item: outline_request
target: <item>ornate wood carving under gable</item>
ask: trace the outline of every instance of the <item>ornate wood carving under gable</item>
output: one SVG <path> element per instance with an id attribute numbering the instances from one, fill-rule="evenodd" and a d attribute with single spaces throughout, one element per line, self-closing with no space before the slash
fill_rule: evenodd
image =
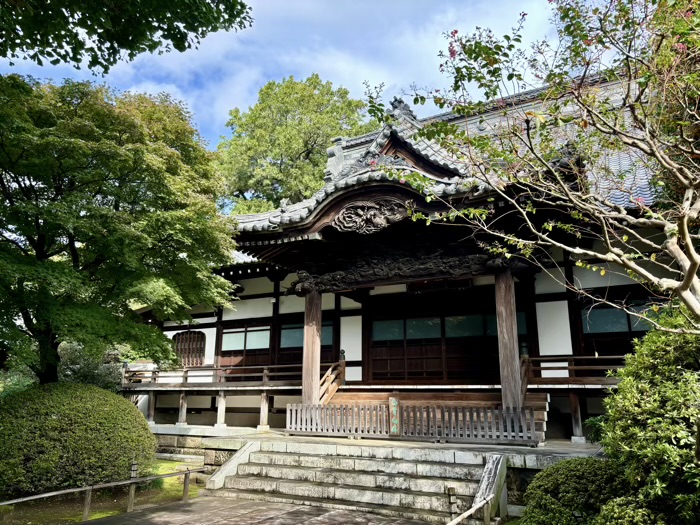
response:
<path id="1" fill-rule="evenodd" d="M 381 198 L 374 200 L 368 200 L 352 202 L 341 208 L 331 221 L 331 225 L 339 231 L 344 232 L 354 232 L 362 234 L 371 234 L 383 229 L 392 224 L 404 219 L 408 214 L 406 203 L 396 198 Z"/>

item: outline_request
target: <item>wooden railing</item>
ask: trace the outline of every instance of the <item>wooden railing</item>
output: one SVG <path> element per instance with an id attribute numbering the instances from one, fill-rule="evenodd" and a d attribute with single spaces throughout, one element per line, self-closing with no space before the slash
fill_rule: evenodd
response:
<path id="1" fill-rule="evenodd" d="M 519 410 L 500 407 L 473 407 L 454 405 L 402 405 L 393 397 L 388 404 L 358 405 L 315 405 L 287 404 L 287 433 L 294 434 L 333 436 L 368 436 L 415 441 L 443 441 L 469 443 L 514 444 L 535 445 L 543 439 L 542 432 L 537 432 L 534 409 L 524 408 Z"/>
<path id="2" fill-rule="evenodd" d="M 290 365 L 249 366 L 207 366 L 168 370 L 155 369 L 149 370 L 131 369 L 127 368 L 123 369 L 122 386 L 128 388 L 133 388 L 144 384 L 181 385 L 221 384 L 232 383 L 255 385 L 267 385 L 272 384 L 286 386 L 301 386 L 302 364 L 292 364 Z M 339 363 L 326 363 L 321 365 L 323 369 L 330 367 L 337 367 Z"/>
<path id="3" fill-rule="evenodd" d="M 481 509 L 481 515 L 484 525 L 490 525 L 492 519 L 497 514 L 502 518 L 506 518 L 507 512 L 506 463 L 505 458 L 500 455 L 492 455 L 488 457 L 483 473 L 482 478 L 478 486 L 473 502 L 472 507 L 462 514 L 450 521 L 447 525 L 458 525 L 471 516 L 476 517 L 477 512 Z"/>
<path id="4" fill-rule="evenodd" d="M 134 508 L 136 484 L 150 482 L 159 479 L 174 477 L 184 476 L 182 501 L 186 501 L 189 499 L 190 477 L 192 473 L 203 472 L 207 470 L 203 467 L 201 468 L 189 469 L 182 471 L 143 477 L 133 477 L 127 480 L 100 484 L 71 489 L 67 489 L 0 502 L 0 506 L 6 506 L 53 497 L 84 492 L 85 496 L 83 506 L 82 521 L 88 521 L 90 517 L 90 512 L 93 492 L 97 490 L 112 488 L 129 485 L 129 490 L 127 502 L 127 512 L 132 512 Z"/>
<path id="5" fill-rule="evenodd" d="M 521 356 L 520 362 L 521 378 L 521 406 L 524 406 L 527 393 L 528 384 L 530 373 L 530 362 L 527 356 Z"/>
<path id="6" fill-rule="evenodd" d="M 319 404 L 323 405 L 327 405 L 331 400 L 339 388 L 345 381 L 345 363 L 344 354 L 341 349 L 341 360 L 337 363 L 333 363 L 328 369 L 320 381 L 320 389 L 319 393 L 320 399 Z"/>
<path id="7" fill-rule="evenodd" d="M 608 376 L 607 371 L 621 369 L 624 365 L 625 355 L 611 356 L 588 356 L 555 355 L 551 356 L 531 357 L 527 358 L 529 379 L 529 383 L 549 383 L 592 384 L 616 384 L 617 380 Z"/>

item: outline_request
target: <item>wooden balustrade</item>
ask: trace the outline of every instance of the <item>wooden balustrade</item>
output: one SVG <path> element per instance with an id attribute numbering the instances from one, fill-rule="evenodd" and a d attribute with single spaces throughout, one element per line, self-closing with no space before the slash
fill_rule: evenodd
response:
<path id="1" fill-rule="evenodd" d="M 327 405 L 331 400 L 342 384 L 343 386 L 345 379 L 345 360 L 341 359 L 338 363 L 334 363 L 326 372 L 320 381 L 320 385 L 319 394 L 320 398 L 319 403 L 322 405 Z"/>
<path id="2" fill-rule="evenodd" d="M 533 408 L 513 409 L 498 407 L 447 405 L 402 405 L 393 397 L 388 404 L 319 405 L 287 404 L 287 433 L 329 436 L 368 436 L 391 439 L 462 442 L 466 443 L 521 444 L 533 445 L 541 441 L 543 437 L 536 429 L 535 414 Z"/>
<path id="3" fill-rule="evenodd" d="M 617 383 L 617 379 L 608 375 L 608 371 L 620 369 L 624 366 L 625 355 L 609 356 L 588 356 L 555 355 L 551 356 L 531 357 L 527 358 L 529 380 L 530 384 L 565 383 L 573 385 L 600 384 L 613 385 Z"/>
<path id="4" fill-rule="evenodd" d="M 245 366 L 207 366 L 168 370 L 155 369 L 149 370 L 123 369 L 122 387 L 135 389 L 140 385 L 156 384 L 161 385 L 184 385 L 194 386 L 206 384 L 220 384 L 233 383 L 245 385 L 254 385 L 301 386 L 301 364 L 291 365 Z M 344 363 L 341 367 L 340 363 L 324 363 L 322 368 L 329 367 L 327 373 L 335 370 L 334 381 L 339 377 L 341 368 L 344 376 Z"/>

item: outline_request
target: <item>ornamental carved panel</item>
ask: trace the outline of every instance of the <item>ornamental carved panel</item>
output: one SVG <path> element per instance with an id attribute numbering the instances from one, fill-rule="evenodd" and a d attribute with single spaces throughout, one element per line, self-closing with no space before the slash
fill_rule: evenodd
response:
<path id="1" fill-rule="evenodd" d="M 381 230 L 392 224 L 404 219 L 408 214 L 405 203 L 397 199 L 389 198 L 377 199 L 379 200 L 354 202 L 343 207 L 331 221 L 331 225 L 341 232 L 354 232 L 362 234 L 370 234 Z"/>

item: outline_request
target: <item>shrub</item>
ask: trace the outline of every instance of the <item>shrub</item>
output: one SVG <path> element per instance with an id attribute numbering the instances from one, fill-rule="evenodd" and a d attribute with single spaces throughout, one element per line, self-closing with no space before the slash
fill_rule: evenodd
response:
<path id="1" fill-rule="evenodd" d="M 521 521 L 521 525 L 557 525 L 590 524 L 605 503 L 612 499 L 626 494 L 627 490 L 618 467 L 610 461 L 590 457 L 563 460 L 537 474 L 527 489 L 525 495 L 526 508 Z"/>
<path id="2" fill-rule="evenodd" d="M 125 479 L 129 478 L 132 459 L 136 459 L 142 473 L 152 468 L 155 457 L 156 441 L 142 415 L 132 403 L 122 397 L 93 386 L 65 383 L 31 387 L 21 392 L 16 392 L 0 398 L 0 498 L 4 499 L 31 493 L 41 493 L 62 488 L 75 487 Z"/>
<path id="3" fill-rule="evenodd" d="M 642 502 L 638 498 L 628 497 L 622 497 L 611 500 L 601 508 L 601 512 L 593 523 L 593 525 L 664 525 L 667 523 L 662 518 L 657 516 L 650 510 L 644 507 Z"/>
<path id="4" fill-rule="evenodd" d="M 636 343 L 636 354 L 628 356 L 625 367 L 617 373 L 621 381 L 615 393 L 606 400 L 607 419 L 603 425 L 603 445 L 608 456 L 622 465 L 629 483 L 637 488 L 647 507 L 658 510 L 668 516 L 674 515 L 674 522 L 680 525 L 695 523 L 700 512 L 700 463 L 695 462 L 696 424 L 700 419 L 700 381 L 697 374 L 700 369 L 700 338 L 693 335 L 654 330 Z M 682 329 L 691 327 L 686 317 L 679 308 L 667 308 L 659 317 L 659 323 L 668 328 Z"/>

